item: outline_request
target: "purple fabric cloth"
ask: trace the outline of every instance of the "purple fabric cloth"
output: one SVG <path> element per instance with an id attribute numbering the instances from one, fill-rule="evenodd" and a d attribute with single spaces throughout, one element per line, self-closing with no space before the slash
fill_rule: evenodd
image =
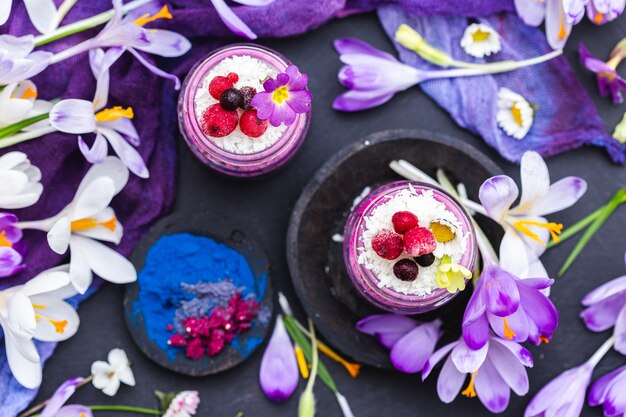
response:
<path id="1" fill-rule="evenodd" d="M 624 149 L 615 144 L 602 129 L 599 118 L 589 99 L 579 85 L 565 59 L 560 59 L 551 64 L 502 76 L 424 83 L 423 89 L 451 113 L 460 125 L 482 135 L 507 158 L 516 160 L 525 149 L 534 148 L 547 155 L 587 143 L 608 147 L 614 159 L 623 162 Z M 489 1 L 471 0 L 277 0 L 268 7 L 259 8 L 232 5 L 236 13 L 261 37 L 282 37 L 296 35 L 315 28 L 332 18 L 373 10 L 381 6 L 380 17 L 387 31 L 392 33 L 399 22 L 406 22 L 419 29 L 426 38 L 457 56 L 459 52 L 458 41 L 468 19 L 450 16 L 489 16 L 485 19 L 504 35 L 504 49 L 497 59 L 527 57 L 547 51 L 544 35 L 536 28 L 525 27 L 511 14 L 490 15 L 514 11 L 513 0 Z M 174 197 L 176 166 L 175 144 L 176 120 L 175 102 L 177 95 L 171 83 L 155 76 L 127 54 L 112 67 L 109 105 L 133 106 L 136 116 L 134 121 L 142 139 L 139 151 L 148 164 L 152 176 L 147 181 L 132 176 L 125 190 L 115 198 L 112 205 L 125 228 L 125 237 L 117 249 L 128 256 L 134 245 L 152 222 L 170 209 Z M 76 135 L 53 134 L 12 148 L 26 152 L 33 163 L 42 169 L 45 192 L 35 206 L 16 212 L 22 220 L 40 219 L 55 214 L 70 201 L 79 182 L 89 167 L 78 149 Z M 162 27 L 179 32 L 194 41 L 194 49 L 178 60 L 160 60 L 159 65 L 182 77 L 196 61 L 221 44 L 241 40 L 233 36 L 222 22 L 208 0 L 171 0 L 174 21 L 158 22 Z M 521 143 L 501 135 L 492 119 L 484 120 L 484 114 L 495 114 L 491 108 L 497 85 L 505 85 L 524 94 L 557 121 L 550 123 L 538 119 L 529 137 Z M 58 97 L 92 99 L 96 87 L 85 54 L 54 66 L 35 78 L 42 98 L 50 99 Z M 12 278 L 0 280 L 0 289 L 24 282 L 39 272 L 62 262 L 65 258 L 55 254 L 48 248 L 44 232 L 27 231 L 24 238 L 29 246 L 26 270 Z M 4 349 L 0 349 L 0 408 L 2 416 L 13 417 L 36 396 L 36 390 L 24 390 L 12 379 L 4 355 Z M 0 32 L 21 35 L 33 32 L 22 2 L 14 1 L 12 17 Z M 110 8 L 109 0 L 78 1 L 63 23 L 67 24 Z M 43 50 L 58 51 L 94 35 L 100 28 L 44 46 Z M 43 360 L 50 356 L 55 344 L 41 342 L 38 347 Z M 401 58 L 410 64 L 424 66 L 413 53 L 401 51 Z M 552 92 L 571 91 L 573 96 L 551 98 Z M 424 15 L 447 15 L 424 19 Z"/>

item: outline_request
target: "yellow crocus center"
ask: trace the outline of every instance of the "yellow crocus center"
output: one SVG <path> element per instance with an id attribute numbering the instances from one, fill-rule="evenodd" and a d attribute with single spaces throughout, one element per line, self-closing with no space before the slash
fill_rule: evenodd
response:
<path id="1" fill-rule="evenodd" d="M 514 120 L 519 126 L 523 126 L 523 120 L 521 111 L 519 103 L 514 103 L 511 108 L 511 113 Z"/>
<path id="2" fill-rule="evenodd" d="M 475 398 L 477 394 L 476 394 L 474 386 L 475 380 L 476 374 L 477 376 L 478 371 L 476 371 L 471 374 L 469 383 L 466 389 L 462 391 L 462 395 L 469 398 Z"/>
<path id="3" fill-rule="evenodd" d="M 475 32 L 471 34 L 473 41 L 477 42 L 481 42 L 486 40 L 490 37 L 490 33 L 479 29 Z"/>
<path id="4" fill-rule="evenodd" d="M 167 5 L 164 5 L 160 11 L 154 15 L 146 14 L 142 16 L 135 20 L 135 24 L 140 25 L 138 26 L 143 26 L 148 23 L 155 21 L 159 19 L 172 19 L 173 17 L 169 10 Z"/>
<path id="5" fill-rule="evenodd" d="M 22 93 L 21 99 L 33 99 L 37 97 L 37 92 L 29 87 L 27 87 L 23 94 Z"/>
<path id="6" fill-rule="evenodd" d="M 516 221 L 513 225 L 517 230 L 543 245 L 545 243 L 537 234 L 530 230 L 529 226 L 544 228 L 549 230 L 553 240 L 558 243 L 560 239 L 558 235 L 562 232 L 563 224 L 551 222 L 545 223 L 535 221 L 525 220 L 523 221 Z"/>
<path id="7" fill-rule="evenodd" d="M 48 322 L 53 325 L 57 333 L 63 334 L 68 323 L 68 320 L 55 320 L 40 314 L 35 314 L 36 320 L 44 320 Z M 46 308 L 46 305 L 33 304 L 33 308 L 41 310 Z"/>
<path id="8" fill-rule="evenodd" d="M 297 361 L 298 366 L 301 374 L 304 379 L 308 379 L 309 375 L 309 371 L 306 360 L 304 356 L 303 352 L 300 346 L 296 345 L 295 348 L 295 353 Z"/>
<path id="9" fill-rule="evenodd" d="M 0 247 L 11 247 L 13 246 L 11 242 L 6 238 L 6 231 L 2 230 L 4 231 L 0 231 Z"/>
<path id="10" fill-rule="evenodd" d="M 281 86 L 274 90 L 274 91 L 272 95 L 272 100 L 278 104 L 280 105 L 281 104 L 290 97 L 289 92 L 287 88 L 287 86 Z"/>
<path id="11" fill-rule="evenodd" d="M 594 23 L 598 24 L 602 23 L 603 17 L 603 15 L 599 12 L 597 12 L 594 18 Z"/>
<path id="12" fill-rule="evenodd" d="M 505 338 L 510 340 L 514 338 L 516 335 L 512 330 L 509 325 L 506 316 L 504 319 L 503 317 L 504 332 L 504 336 Z"/>
<path id="13" fill-rule="evenodd" d="M 100 222 L 93 218 L 87 218 L 81 219 L 71 222 L 71 231 L 82 231 L 92 229 L 98 226 L 104 227 L 112 232 L 114 232 L 116 228 L 116 217 L 112 217 L 111 219 L 104 221 Z"/>
<path id="14" fill-rule="evenodd" d="M 132 107 L 124 108 L 120 106 L 113 106 L 115 107 L 105 109 L 95 114 L 96 121 L 100 122 L 109 121 L 113 121 L 123 117 L 125 118 L 132 119 L 134 115 Z"/>

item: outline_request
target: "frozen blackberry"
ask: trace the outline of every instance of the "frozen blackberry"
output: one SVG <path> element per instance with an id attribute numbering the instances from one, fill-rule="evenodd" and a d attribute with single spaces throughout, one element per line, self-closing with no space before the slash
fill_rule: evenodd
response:
<path id="1" fill-rule="evenodd" d="M 252 99 L 256 94 L 257 92 L 255 88 L 249 86 L 245 86 L 240 89 L 240 91 L 243 97 L 243 101 L 241 106 L 244 110 L 248 110 L 252 109 L 251 103 Z"/>
<path id="2" fill-rule="evenodd" d="M 425 267 L 431 266 L 434 262 L 435 261 L 435 257 L 432 253 L 428 253 L 414 258 L 415 260 L 420 266 Z"/>
<path id="3" fill-rule="evenodd" d="M 409 259 L 402 259 L 395 263 L 393 267 L 393 271 L 395 276 L 402 281 L 409 282 L 413 281 L 418 277 L 419 269 L 417 265 L 413 260 Z"/>
<path id="4" fill-rule="evenodd" d="M 242 92 L 235 88 L 228 88 L 221 94 L 220 99 L 220 105 L 225 109 L 230 111 L 235 110 L 242 105 L 243 101 L 243 97 Z"/>

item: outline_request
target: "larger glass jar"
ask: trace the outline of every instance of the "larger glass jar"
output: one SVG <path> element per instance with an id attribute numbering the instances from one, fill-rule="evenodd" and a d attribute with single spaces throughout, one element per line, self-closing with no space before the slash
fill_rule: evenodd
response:
<path id="1" fill-rule="evenodd" d="M 398 181 L 377 188 L 368 195 L 354 208 L 349 216 L 344 230 L 343 251 L 345 267 L 356 289 L 365 299 L 378 308 L 398 314 L 415 314 L 424 313 L 439 308 L 455 297 L 459 292 L 451 293 L 446 289 L 435 286 L 422 294 L 408 293 L 394 289 L 394 285 L 388 285 L 389 277 L 386 277 L 387 283 L 383 285 L 383 279 L 361 259 L 363 251 L 372 251 L 371 240 L 366 238 L 368 227 L 367 223 L 377 208 L 389 202 L 400 194 L 404 196 L 409 192 L 419 195 L 427 193 L 428 198 L 432 197 L 437 202 L 442 203 L 448 217 L 452 216 L 457 220 L 455 223 L 458 227 L 457 233 L 464 237 L 464 251 L 456 254 L 457 263 L 472 271 L 476 261 L 478 251 L 474 229 L 471 220 L 465 210 L 445 191 L 427 184 L 418 182 Z M 389 216 L 389 228 L 391 228 L 391 210 Z M 418 206 L 409 208 L 419 210 Z M 424 226 L 421 219 L 420 226 Z M 404 256 L 410 259 L 405 252 Z"/>
<path id="2" fill-rule="evenodd" d="M 252 44 L 234 44 L 215 50 L 191 69 L 183 84 L 178 105 L 179 128 L 184 139 L 196 157 L 205 164 L 215 170 L 224 174 L 237 177 L 255 177 L 278 169 L 293 157 L 304 141 L 310 123 L 311 111 L 297 115 L 294 123 L 288 126 L 282 126 L 278 139 L 266 147 L 259 148 L 259 140 L 250 139 L 255 148 L 253 151 L 239 152 L 224 146 L 226 138 L 215 138 L 205 134 L 201 125 L 199 103 L 197 98 L 199 91 L 207 89 L 207 78 L 214 68 L 230 58 L 235 59 L 250 57 L 270 69 L 270 74 L 260 76 L 254 81 L 259 84 L 268 76 L 274 77 L 278 73 L 284 72 L 287 67 L 292 64 L 287 58 L 268 48 Z M 277 129 L 270 125 L 268 129 Z M 237 86 L 244 84 L 241 80 Z"/>

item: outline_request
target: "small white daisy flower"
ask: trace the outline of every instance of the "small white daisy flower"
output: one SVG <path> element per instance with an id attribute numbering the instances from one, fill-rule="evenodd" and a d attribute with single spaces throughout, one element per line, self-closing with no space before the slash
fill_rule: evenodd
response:
<path id="1" fill-rule="evenodd" d="M 461 40 L 460 44 L 467 54 L 477 58 L 481 58 L 498 52 L 501 48 L 500 37 L 496 31 L 487 25 L 480 23 L 473 23 L 467 27 Z"/>
<path id="2" fill-rule="evenodd" d="M 196 414 L 197 409 L 200 402 L 200 399 L 197 391 L 182 391 L 173 398 L 167 410 L 163 415 L 163 417 L 190 417 Z"/>
<path id="3" fill-rule="evenodd" d="M 522 96 L 506 88 L 500 88 L 498 92 L 498 111 L 496 117 L 498 126 L 504 130 L 506 134 L 520 140 L 525 137 L 533 124 L 534 116 L 534 111 L 529 102 Z"/>
<path id="4" fill-rule="evenodd" d="M 121 383 L 131 386 L 135 386 L 135 379 L 126 354 L 122 349 L 117 348 L 110 351 L 108 355 L 108 361 L 97 361 L 92 364 L 91 371 L 93 378 L 92 382 L 94 386 L 105 394 L 113 397 L 117 392 Z"/>

